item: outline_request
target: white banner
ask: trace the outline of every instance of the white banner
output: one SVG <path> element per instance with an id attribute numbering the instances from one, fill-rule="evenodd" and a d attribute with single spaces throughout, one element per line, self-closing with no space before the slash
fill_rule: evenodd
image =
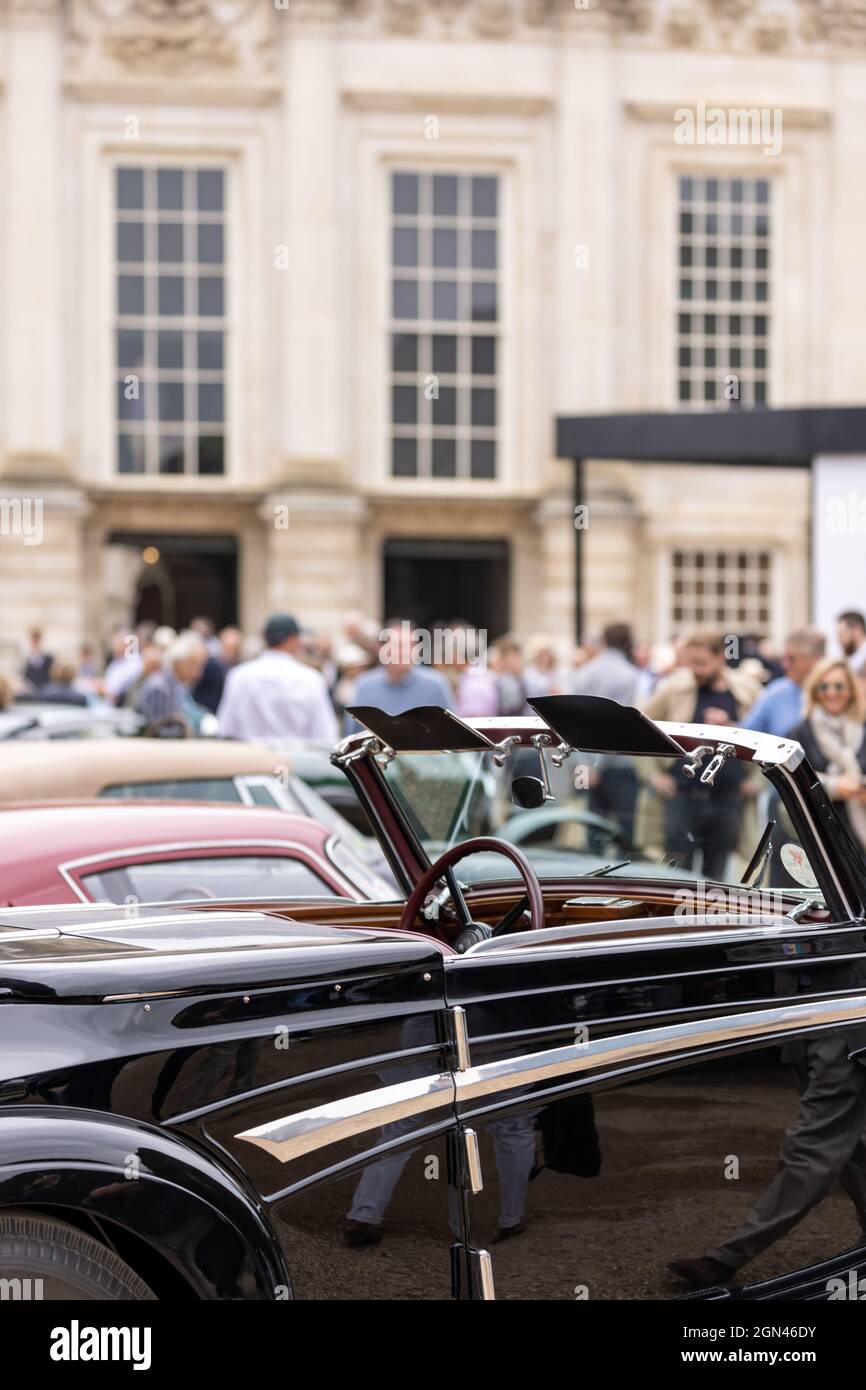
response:
<path id="1" fill-rule="evenodd" d="M 854 609 L 866 613 L 866 455 L 828 455 L 814 457 L 812 472 L 812 617 L 814 625 L 831 635 L 831 651 L 838 651 L 835 641 L 836 619 L 841 612 Z"/>

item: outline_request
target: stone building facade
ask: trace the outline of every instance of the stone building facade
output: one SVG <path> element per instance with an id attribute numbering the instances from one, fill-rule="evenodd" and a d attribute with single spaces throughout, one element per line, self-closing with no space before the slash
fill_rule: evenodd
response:
<path id="1" fill-rule="evenodd" d="M 846 0 L 2 0 L 0 49 L 0 660 L 15 650 L 28 624 L 41 624 L 54 650 L 146 614 L 179 624 L 200 610 L 253 627 L 277 607 L 333 631 L 346 609 L 472 619 L 491 629 L 574 637 L 574 534 L 570 464 L 554 458 L 554 417 L 593 411 L 860 402 L 866 392 L 866 184 L 866 2 Z M 808 614 L 809 483 L 801 472 L 634 464 L 588 463 L 587 623 L 628 615 L 652 637 L 701 619 L 778 634 Z M 28 505 L 42 520 L 25 535 Z"/>

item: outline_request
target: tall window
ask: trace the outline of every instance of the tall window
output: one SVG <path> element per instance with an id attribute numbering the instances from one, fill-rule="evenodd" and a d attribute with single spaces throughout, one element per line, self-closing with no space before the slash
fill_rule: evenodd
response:
<path id="1" fill-rule="evenodd" d="M 752 632 L 767 633 L 772 625 L 772 557 L 769 552 L 744 550 L 723 551 L 690 550 L 676 549 L 672 556 L 672 592 L 670 610 L 673 627 L 680 629 L 704 625 L 735 633 Z"/>
<path id="2" fill-rule="evenodd" d="M 120 473 L 219 475 L 225 471 L 225 195 L 223 171 L 215 168 L 125 167 L 116 170 L 116 346 L 117 468 Z"/>
<path id="3" fill-rule="evenodd" d="M 391 466 L 394 477 L 493 479 L 496 475 L 498 411 L 496 378 L 498 362 L 499 179 L 479 174 L 394 172 L 391 181 L 392 328 L 391 333 Z"/>
<path id="4" fill-rule="evenodd" d="M 768 401 L 769 363 L 769 316 L 771 256 L 772 183 L 768 179 L 683 177 L 679 179 L 677 365 L 678 398 L 681 404 L 751 406 Z"/>

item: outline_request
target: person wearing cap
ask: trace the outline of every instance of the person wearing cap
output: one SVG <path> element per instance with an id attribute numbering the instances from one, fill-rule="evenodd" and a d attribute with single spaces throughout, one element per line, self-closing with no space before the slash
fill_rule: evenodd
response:
<path id="1" fill-rule="evenodd" d="M 325 680 L 321 673 L 297 658 L 301 642 L 301 630 L 295 618 L 287 614 L 277 614 L 268 619 L 264 630 L 265 650 L 257 657 L 234 667 L 227 672 L 224 689 L 217 713 L 221 736 L 248 739 L 295 737 L 335 742 L 338 735 L 337 723 Z"/>

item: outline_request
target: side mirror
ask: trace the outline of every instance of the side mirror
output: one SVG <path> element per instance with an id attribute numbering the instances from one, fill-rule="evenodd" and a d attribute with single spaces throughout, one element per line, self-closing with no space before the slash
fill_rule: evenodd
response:
<path id="1" fill-rule="evenodd" d="M 513 779 L 511 786 L 511 799 L 514 804 L 523 809 L 534 809 L 544 804 L 546 799 L 544 783 L 538 778 L 527 776 L 521 776 Z"/>

